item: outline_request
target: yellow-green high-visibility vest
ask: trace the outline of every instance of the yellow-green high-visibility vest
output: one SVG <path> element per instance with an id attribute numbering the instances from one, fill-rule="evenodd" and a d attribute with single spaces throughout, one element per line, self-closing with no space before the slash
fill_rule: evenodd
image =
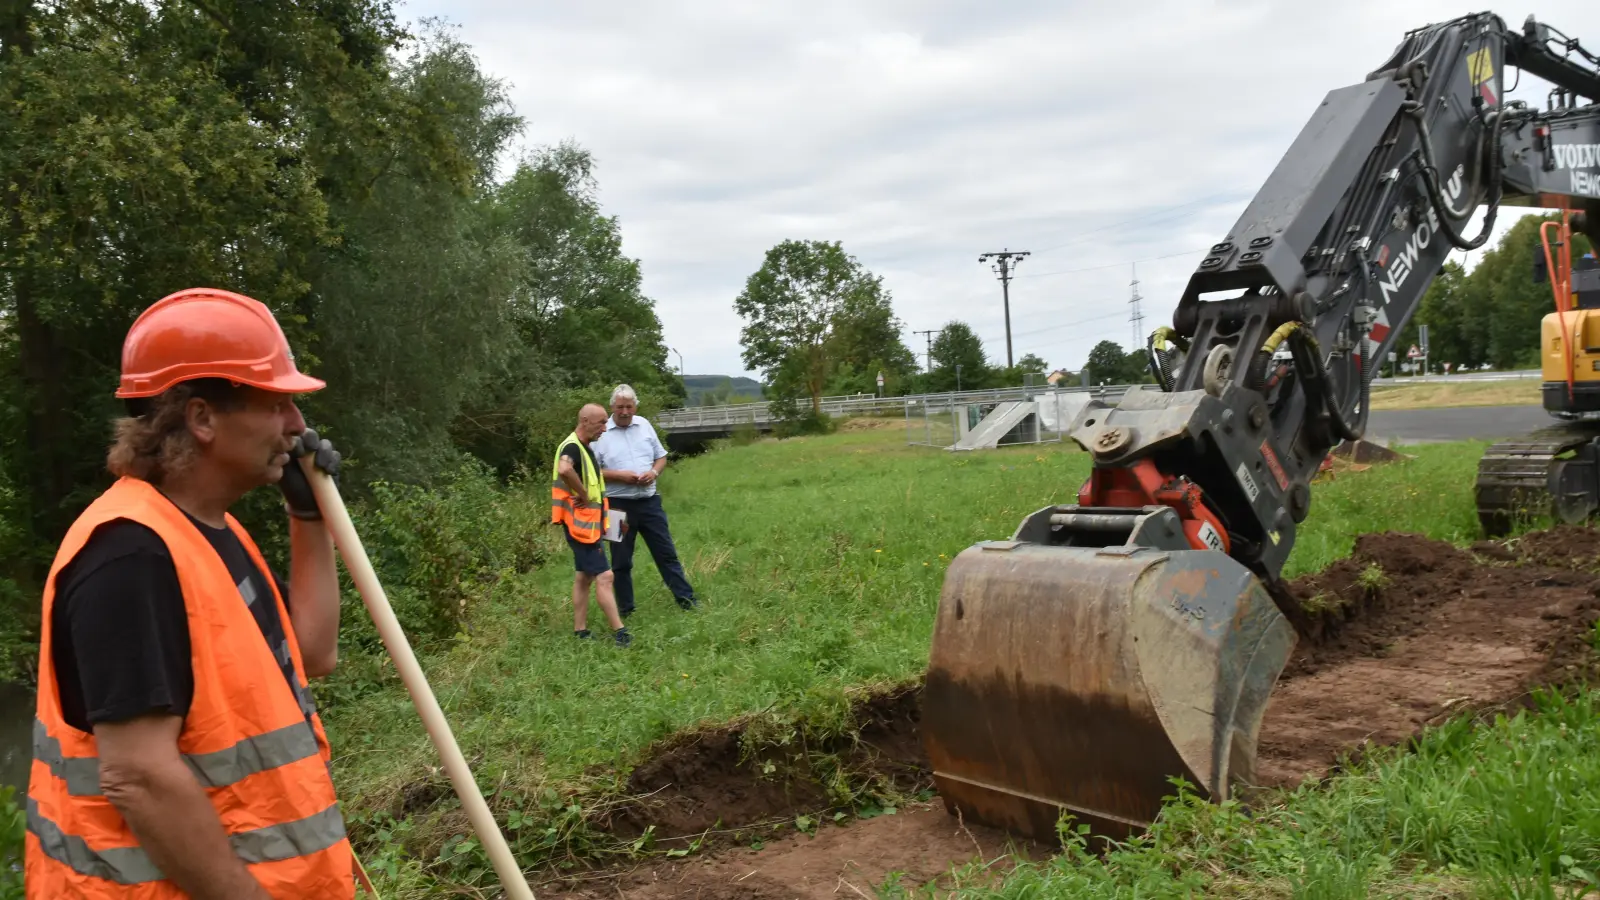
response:
<path id="1" fill-rule="evenodd" d="M 602 479 L 592 457 L 573 432 L 557 447 L 552 466 L 551 493 L 552 497 L 551 522 L 563 524 L 573 539 L 581 543 L 594 543 L 600 540 L 607 523 L 610 502 L 604 496 Z M 581 462 L 580 471 L 590 502 L 578 503 L 558 474 L 562 452 L 569 445 L 579 445 Z"/>

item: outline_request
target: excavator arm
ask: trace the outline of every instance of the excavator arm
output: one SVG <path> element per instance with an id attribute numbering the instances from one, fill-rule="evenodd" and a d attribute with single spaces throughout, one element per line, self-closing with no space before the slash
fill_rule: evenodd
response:
<path id="1" fill-rule="evenodd" d="M 1234 226 L 1197 266 L 1168 325 L 1155 331 L 1147 348 L 1156 388 L 1129 390 L 1115 406 L 1081 395 L 1061 413 L 1068 433 L 1093 456 L 1092 472 L 1072 503 L 1048 506 L 1027 517 L 1009 540 L 978 543 L 952 561 L 941 596 L 923 699 L 923 737 L 946 807 L 972 819 L 1045 839 L 1064 810 L 1103 834 L 1125 834 L 1149 824 L 1178 776 L 1217 800 L 1254 777 L 1255 743 L 1267 699 L 1294 646 L 1299 612 L 1279 578 L 1312 505 L 1311 480 L 1331 447 L 1364 434 L 1372 378 L 1451 250 L 1483 246 L 1503 205 L 1581 210 L 1579 229 L 1600 220 L 1600 67 L 1580 45 L 1530 18 L 1518 33 L 1493 14 L 1476 14 L 1414 30 L 1366 80 L 1328 93 Z M 1545 111 L 1504 99 L 1507 65 L 1544 77 L 1557 87 Z M 1480 210 L 1485 217 L 1474 236 L 1466 228 Z"/>

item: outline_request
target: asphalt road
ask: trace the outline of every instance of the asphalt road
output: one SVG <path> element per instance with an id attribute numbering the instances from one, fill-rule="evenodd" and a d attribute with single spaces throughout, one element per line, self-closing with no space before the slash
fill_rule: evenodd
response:
<path id="1" fill-rule="evenodd" d="M 1559 422 L 1538 405 L 1516 405 L 1510 406 L 1457 407 L 1407 410 L 1375 410 L 1370 414 L 1365 437 L 1378 444 L 1393 440 L 1403 443 L 1419 443 L 1477 439 L 1496 440 L 1517 436 Z"/>

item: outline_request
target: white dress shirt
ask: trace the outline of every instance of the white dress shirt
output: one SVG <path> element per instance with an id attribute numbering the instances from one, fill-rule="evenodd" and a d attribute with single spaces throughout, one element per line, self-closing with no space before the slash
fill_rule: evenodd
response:
<path id="1" fill-rule="evenodd" d="M 636 414 L 627 428 L 617 427 L 613 417 L 608 417 L 605 432 L 590 446 L 601 469 L 608 469 L 641 472 L 651 469 L 655 461 L 667 455 L 652 425 L 643 417 Z M 605 495 L 612 498 L 637 499 L 653 496 L 657 493 L 655 483 L 646 485 L 609 482 L 605 483 Z"/>

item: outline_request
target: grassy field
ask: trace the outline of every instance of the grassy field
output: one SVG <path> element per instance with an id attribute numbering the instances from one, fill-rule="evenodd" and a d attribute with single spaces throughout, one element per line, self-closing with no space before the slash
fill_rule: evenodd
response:
<path id="1" fill-rule="evenodd" d="M 1541 382 L 1537 379 L 1521 379 L 1509 381 L 1477 382 L 1418 382 L 1408 385 L 1403 377 L 1398 383 L 1374 386 L 1371 395 L 1372 409 L 1413 409 L 1443 407 L 1515 405 L 1539 405 L 1541 401 Z"/>
<path id="2" fill-rule="evenodd" d="M 688 615 L 675 608 L 643 550 L 635 570 L 639 610 L 629 623 L 636 640 L 630 651 L 572 638 L 569 559 L 548 528 L 536 530 L 546 565 L 498 580 L 474 598 L 468 626 L 455 638 L 426 648 L 424 665 L 480 781 L 525 827 L 512 834 L 526 864 L 609 849 L 580 823 L 593 804 L 614 795 L 650 742 L 691 726 L 757 712 L 778 724 L 802 716 L 842 728 L 852 690 L 916 678 L 924 668 L 944 565 L 973 541 L 1008 537 L 1022 516 L 1050 503 L 1070 502 L 1088 470 L 1088 456 L 1063 443 L 959 455 L 906 444 L 898 428 L 877 428 L 722 449 L 668 468 L 661 483 L 675 538 L 704 608 Z M 397 822 L 381 811 L 449 792 L 428 742 L 392 672 L 371 656 L 354 655 L 322 693 L 336 755 L 335 772 L 360 834 L 385 843 L 376 859 L 402 897 L 460 819 L 423 813 Z M 1316 570 L 1349 552 L 1355 534 L 1394 528 L 1461 542 L 1478 537 L 1469 484 L 1482 443 L 1416 447 L 1413 460 L 1338 476 L 1317 488 L 1287 574 Z M 549 503 L 536 489 L 520 499 L 537 516 Z"/>

